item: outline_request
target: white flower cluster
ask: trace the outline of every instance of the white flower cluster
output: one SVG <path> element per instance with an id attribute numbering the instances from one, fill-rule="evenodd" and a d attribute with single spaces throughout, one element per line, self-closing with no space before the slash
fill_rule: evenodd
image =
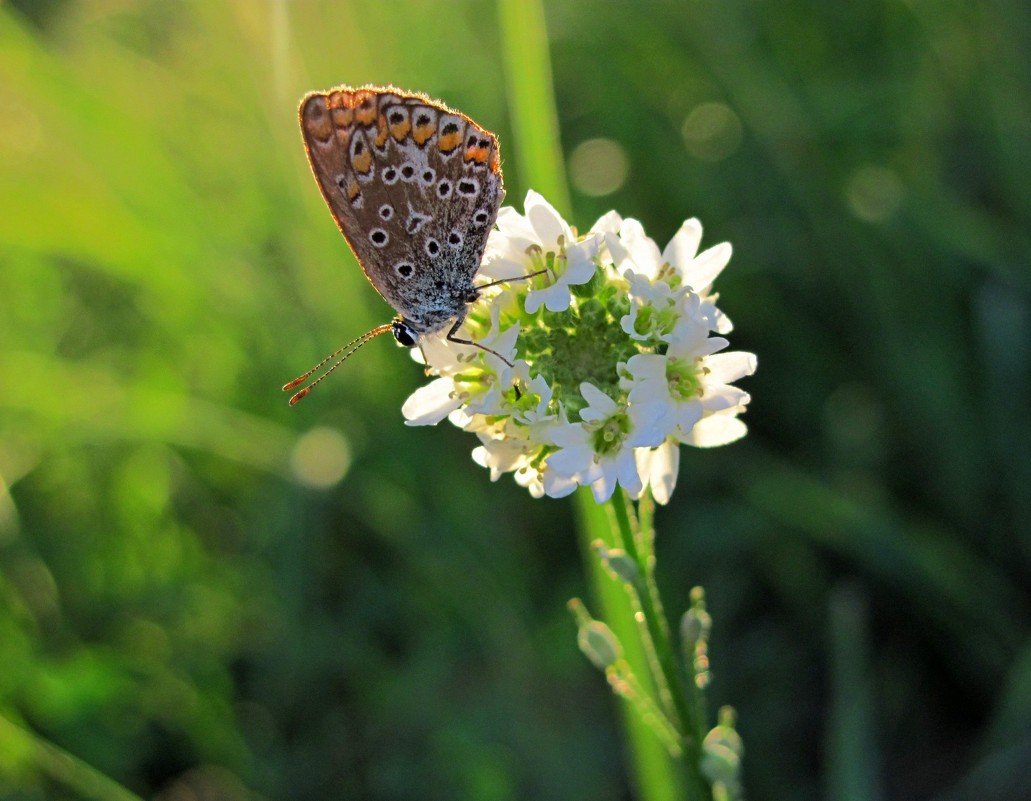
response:
<path id="1" fill-rule="evenodd" d="M 751 398 L 731 383 L 756 371 L 756 356 L 743 352 L 725 352 L 731 321 L 717 308 L 710 286 L 731 258 L 728 242 L 698 253 L 702 230 L 698 220 L 687 220 L 662 252 L 637 221 L 608 212 L 581 238 L 539 194 L 529 192 L 522 215 L 508 206 L 501 209 L 480 273 L 493 280 L 512 279 L 546 269 L 542 275 L 485 290 L 471 308 L 460 335 L 500 353 L 511 365 L 485 350 L 434 338 L 420 342 L 428 373 L 438 377 L 412 394 L 402 408 L 409 425 L 434 424 L 446 418 L 480 438 L 472 458 L 491 471 L 492 481 L 509 472 L 536 497 L 569 495 L 577 486 L 590 486 L 598 503 L 610 499 L 618 483 L 635 499 L 648 486 L 658 502 L 667 503 L 675 485 L 681 444 L 706 447 L 727 444 L 745 435 L 746 427 L 738 418 Z"/>

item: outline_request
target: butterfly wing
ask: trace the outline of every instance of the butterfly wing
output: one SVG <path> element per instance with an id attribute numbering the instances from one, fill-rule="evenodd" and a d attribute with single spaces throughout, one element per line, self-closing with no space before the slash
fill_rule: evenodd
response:
<path id="1" fill-rule="evenodd" d="M 301 103 L 300 122 L 309 161 L 323 195 L 339 227 L 373 286 L 422 333 L 441 328 L 446 320 L 461 316 L 474 292 L 471 287 L 504 192 L 496 138 L 467 117 L 424 95 L 377 87 L 342 88 L 308 95 Z"/>

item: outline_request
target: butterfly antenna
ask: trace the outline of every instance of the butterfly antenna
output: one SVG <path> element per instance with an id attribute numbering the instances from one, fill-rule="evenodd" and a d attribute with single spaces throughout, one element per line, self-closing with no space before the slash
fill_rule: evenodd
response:
<path id="1" fill-rule="evenodd" d="M 340 354 L 345 353 L 329 369 L 310 384 L 293 395 L 288 402 L 292 407 L 312 391 L 316 386 L 336 369 L 348 358 L 371 339 L 392 329 L 392 324 L 388 323 L 375 328 L 343 346 L 328 356 L 302 375 L 282 387 L 283 391 L 288 391 L 303 383 L 322 367 Z"/>

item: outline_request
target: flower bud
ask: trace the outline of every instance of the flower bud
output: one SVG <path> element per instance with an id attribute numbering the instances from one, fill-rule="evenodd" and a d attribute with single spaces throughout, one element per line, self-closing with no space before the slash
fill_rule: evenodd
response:
<path id="1" fill-rule="evenodd" d="M 610 549 L 603 556 L 606 566 L 622 581 L 636 588 L 640 586 L 641 574 L 636 562 L 621 549 Z"/>
<path id="2" fill-rule="evenodd" d="M 597 668 L 604 670 L 614 664 L 622 657 L 622 649 L 618 640 L 609 627 L 600 621 L 593 620 L 579 628 L 577 641 L 580 649 Z"/>

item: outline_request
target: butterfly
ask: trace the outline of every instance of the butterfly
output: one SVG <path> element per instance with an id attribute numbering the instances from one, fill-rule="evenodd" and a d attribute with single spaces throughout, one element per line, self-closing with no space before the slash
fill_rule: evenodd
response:
<path id="1" fill-rule="evenodd" d="M 293 406 L 367 341 L 389 330 L 404 347 L 415 347 L 423 336 L 445 331 L 449 341 L 473 346 L 508 360 L 486 346 L 455 336 L 466 316 L 468 307 L 489 284 L 474 285 L 488 237 L 505 194 L 497 137 L 463 114 L 423 94 L 376 86 L 344 87 L 305 95 L 299 109 L 301 131 L 312 172 L 335 221 L 373 287 L 396 309 L 398 316 L 344 346 L 282 389 L 293 390 L 328 362 L 344 353 L 325 373 L 289 399 Z"/>

